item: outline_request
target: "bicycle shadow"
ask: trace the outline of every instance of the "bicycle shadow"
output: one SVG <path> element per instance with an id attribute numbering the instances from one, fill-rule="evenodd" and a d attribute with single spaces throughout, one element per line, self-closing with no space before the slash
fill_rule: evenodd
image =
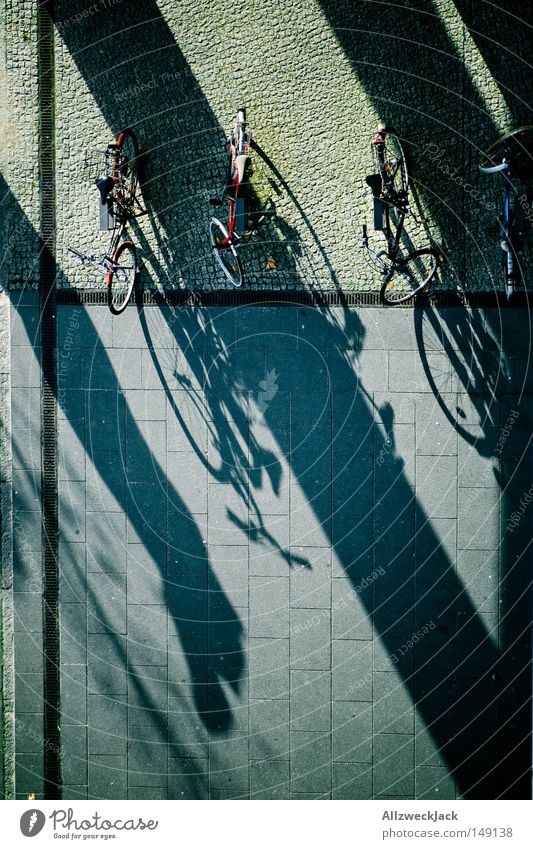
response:
<path id="1" fill-rule="evenodd" d="M 472 765 L 473 776 L 468 774 L 468 769 L 462 765 L 465 750 L 472 761 L 476 753 L 476 745 L 479 740 L 482 744 L 484 739 L 480 731 L 475 730 L 475 717 L 480 705 L 490 704 L 491 698 L 484 700 L 485 695 L 480 687 L 474 689 L 472 704 L 466 708 L 469 724 L 474 726 L 474 736 L 469 740 L 466 731 L 461 735 L 465 745 L 462 752 L 449 746 L 445 751 L 449 762 L 458 775 L 463 787 L 470 788 L 475 784 L 481 770 L 480 764 L 483 760 L 483 748 L 481 748 L 481 758 L 477 765 Z M 422 705 L 421 712 L 429 727 L 439 742 L 449 740 L 450 728 L 444 719 L 438 719 L 443 704 L 448 708 L 448 714 L 452 713 L 452 718 L 457 719 L 457 713 L 454 709 L 454 703 L 450 704 L 451 696 L 445 690 L 444 682 L 437 691 L 437 695 L 442 698 L 440 704 L 433 693 L 433 702 L 429 696 Z M 392 653 L 404 643 L 397 641 L 401 639 L 406 639 L 412 634 L 406 624 L 396 631 L 396 636 L 391 636 L 390 629 L 394 622 L 381 611 L 375 621 L 379 630 L 384 629 L 386 634 L 385 643 Z M 481 662 L 489 668 L 494 658 L 494 651 L 487 644 L 486 631 L 473 612 L 474 625 L 472 631 L 473 640 L 472 645 L 476 645 L 473 639 L 477 639 L 480 646 Z M 411 509 L 412 491 L 410 496 L 409 482 L 403 476 L 403 467 L 397 458 L 389 466 L 389 473 L 400 477 L 397 495 L 399 502 L 406 505 Z M 182 230 L 178 227 L 174 228 L 171 218 L 166 219 L 166 208 L 164 202 L 159 210 L 160 220 L 164 217 L 169 226 L 167 232 L 171 234 L 170 246 L 174 238 L 172 234 L 177 232 L 179 236 L 183 235 L 182 254 L 182 259 L 184 263 L 188 262 L 185 244 L 188 238 L 194 241 L 195 234 L 190 234 L 183 222 L 187 220 L 181 209 L 182 221 Z M 339 370 L 338 374 L 347 389 L 348 393 L 356 394 L 357 383 L 352 372 L 347 367 L 346 363 Z M 429 543 L 429 551 L 432 545 L 438 551 L 437 562 L 443 569 L 443 575 L 446 571 L 447 557 L 435 535 L 431 533 Z M 365 405 L 357 402 L 356 413 L 360 414 L 360 419 L 363 426 L 367 426 L 372 432 L 372 420 Z M 417 696 L 417 691 L 410 678 L 411 672 L 410 664 L 405 658 L 401 664 L 402 676 L 409 681 L 409 690 L 413 697 Z M 408 581 L 410 564 L 407 558 L 398 571 L 398 578 L 403 579 L 401 586 Z M 353 557 L 354 541 L 357 547 L 361 541 L 357 539 L 357 526 L 356 533 L 352 538 L 352 547 L 347 546 L 343 557 L 346 563 L 350 563 L 349 558 Z M 301 473 L 301 478 L 309 492 L 312 493 L 312 484 L 306 481 L 304 459 L 300 465 L 295 464 L 295 471 Z M 107 100 L 105 112 L 107 116 L 113 113 L 112 104 L 109 103 L 109 96 L 104 92 L 102 96 Z M 436 662 L 430 661 L 429 672 L 442 673 Z M 322 506 L 319 512 L 326 527 L 328 523 L 328 518 Z M 279 423 L 272 420 L 270 428 L 274 431 L 279 429 Z M 493 753 L 489 750 L 487 760 L 490 764 L 494 763 Z M 365 593 L 365 602 L 370 609 L 371 602 L 369 594 Z M 401 31 L 402 21 L 395 18 L 395 26 Z M 402 606 L 402 610 L 410 611 L 411 607 L 406 601 Z M 419 684 L 421 688 L 418 692 L 418 696 L 424 692 L 423 687 L 424 682 L 419 680 Z M 351 573 L 354 579 L 353 586 L 358 586 L 355 570 Z M 468 669 L 475 673 L 475 667 L 474 663 L 468 663 Z M 358 328 L 356 323 L 352 318 L 353 329 L 357 336 Z M 480 787 L 490 789 L 491 787 L 487 779 L 487 783 Z M 454 235 L 452 227 L 449 232 L 450 240 Z M 122 76 L 122 83 L 127 85 L 127 78 Z M 188 201 L 193 193 L 184 195 Z M 342 541 L 338 542 L 339 551 L 342 547 Z M 423 525 L 423 516 L 419 514 L 419 518 Z M 337 335 L 332 330 L 333 341 Z M 144 4 L 151 7 L 154 12 L 153 4 Z M 174 256 L 173 247 L 169 256 Z M 338 341 L 338 348 L 342 347 L 342 343 Z M 398 547 L 397 551 L 401 554 L 402 548 Z M 382 445 L 379 437 L 377 445 Z M 171 199 L 167 197 L 167 206 Z M 162 169 L 162 174 L 168 173 Z M 432 676 L 428 676 L 428 683 Z M 182 203 L 181 197 L 178 204 Z M 351 323 L 347 319 L 347 324 Z"/>
<path id="2" fill-rule="evenodd" d="M 531 33 L 527 26 L 517 27 L 506 11 L 485 7 L 481 16 L 466 3 L 454 3 L 457 10 L 453 28 L 436 7 L 430 11 L 411 7 L 392 8 L 377 28 L 372 8 L 324 0 L 320 4 L 369 99 L 386 123 L 399 127 L 413 156 L 413 188 L 423 212 L 431 209 L 432 231 L 442 246 L 458 288 L 486 288 L 488 280 L 499 289 L 499 248 L 494 238 L 487 249 L 487 231 L 494 227 L 496 206 L 476 167 L 481 148 L 508 125 L 507 108 L 517 123 L 526 123 L 527 84 L 519 61 L 513 65 L 513 86 L 506 88 L 508 66 L 504 57 L 521 45 L 525 56 L 530 51 Z M 500 392 L 519 403 L 521 425 L 515 430 L 517 475 L 488 473 L 487 487 L 501 486 L 501 583 L 505 609 L 502 615 L 502 653 L 513 655 L 513 680 L 502 661 L 497 674 L 503 690 L 499 702 L 504 718 L 499 729 L 502 753 L 501 780 L 487 791 L 512 798 L 529 796 L 527 774 L 530 764 L 526 715 L 531 691 L 526 665 L 531 639 L 523 632 L 523 623 L 530 618 L 523 592 L 530 580 L 528 544 L 513 537 L 511 546 L 504 524 L 519 501 L 529 454 L 527 404 L 520 394 L 530 383 L 529 354 L 505 327 L 508 313 L 474 310 L 462 313 L 452 310 L 414 310 L 414 321 L 423 370 L 444 416 L 464 444 L 488 459 L 493 455 L 508 414 L 495 398 Z M 496 18 L 502 26 L 504 49 L 490 37 Z M 476 47 L 494 76 L 480 76 Z M 416 25 L 416 39 L 405 35 L 406 13 Z M 445 374 L 441 367 L 443 351 L 450 357 L 452 372 Z M 401 53 L 410 44 L 408 68 Z M 514 768 L 506 751 L 514 749 L 516 761 Z M 395 91 L 394 98 L 383 99 L 383 91 Z M 520 625 L 513 613 L 515 609 L 523 616 Z M 458 391 L 466 401 L 453 398 Z M 520 366 L 520 352 L 527 358 Z M 462 48 L 456 34 L 462 33 Z"/>
<path id="3" fill-rule="evenodd" d="M 270 224 L 269 233 L 274 228 L 278 229 L 281 235 L 280 244 L 278 250 L 280 254 L 279 263 L 283 266 L 286 251 L 290 250 L 294 255 L 292 266 L 288 271 L 288 283 L 292 274 L 297 285 L 298 278 L 306 280 L 311 286 L 324 284 L 323 269 L 327 271 L 326 284 L 332 283 L 335 288 L 339 288 L 337 276 L 322 243 L 303 206 L 273 160 L 254 138 L 252 142 L 252 147 L 266 168 L 266 182 L 279 200 L 284 194 L 284 200 L 289 202 L 297 211 L 310 238 L 310 244 L 315 248 L 319 258 L 318 263 L 313 256 L 313 252 L 299 235 L 298 230 L 278 213 L 275 201 L 271 199 L 272 213 L 266 219 L 266 225 Z M 274 255 L 274 260 L 278 265 L 278 261 Z"/>
<path id="4" fill-rule="evenodd" d="M 408 483 L 409 455 L 402 456 L 402 442 L 398 440 L 394 412 L 389 400 L 372 407 L 368 395 L 357 384 L 350 361 L 346 357 L 346 339 L 359 339 L 359 350 L 364 351 L 364 322 L 349 310 L 299 310 L 301 314 L 316 316 L 310 338 L 319 337 L 327 350 L 331 380 L 347 401 L 346 414 L 330 437 L 320 429 L 306 441 L 305 451 L 289 450 L 291 473 L 302 486 L 321 528 L 331 540 L 344 577 L 356 591 L 386 649 L 389 660 L 380 659 L 379 672 L 399 674 L 440 753 L 455 776 L 461 793 L 475 799 L 498 793 L 501 777 L 498 773 L 502 752 L 495 714 L 505 697 L 500 691 L 501 659 L 493 644 L 494 629 L 490 616 L 478 614 L 450 563 L 446 534 L 442 540 L 432 528 L 438 521 L 428 519 Z M 241 366 L 231 332 L 226 325 L 224 335 L 211 343 L 225 355 L 209 365 L 212 383 L 232 412 L 223 417 L 238 422 L 238 435 L 229 440 L 217 430 L 217 447 L 223 444 L 227 467 L 234 467 L 239 438 L 247 439 L 246 417 L 236 411 L 231 397 Z M 175 341 L 194 373 L 187 380 L 187 389 L 194 385 L 203 368 L 196 329 L 210 325 L 209 312 L 179 311 L 177 318 L 169 310 L 161 315 L 162 326 L 171 319 Z M 334 499 L 333 515 L 314 489 L 310 473 L 310 457 L 320 458 L 329 443 L 337 470 L 336 475 L 342 483 L 340 505 Z M 369 440 L 379 459 L 374 480 L 380 497 L 375 511 L 362 496 L 368 477 L 361 476 L 367 462 Z M 372 569 L 371 551 L 386 576 L 382 585 L 360 589 Z M 231 483 L 247 505 L 246 480 L 231 470 L 222 478 Z M 402 648 L 424 627 L 426 632 L 415 656 Z M 278 436 L 280 425 L 274 408 L 264 413 L 273 435 Z M 245 533 L 249 526 L 235 510 L 227 509 L 228 519 Z M 217 401 L 212 419 L 226 430 Z M 414 537 L 422 554 L 413 573 Z M 347 684 L 346 698 L 354 697 L 358 684 Z M 309 408 L 318 418 L 321 397 Z M 262 331 L 260 320 L 252 323 L 258 339 Z M 293 413 L 295 420 L 302 419 L 298 400 Z M 178 408 L 173 408 L 180 427 L 184 425 Z M 316 430 L 303 417 L 305 432 Z M 359 446 L 354 455 L 345 446 Z M 428 764 L 433 762 L 428 743 Z M 390 600 L 394 598 L 394 613 L 390 609 Z M 302 385 L 300 374 L 294 385 Z"/>

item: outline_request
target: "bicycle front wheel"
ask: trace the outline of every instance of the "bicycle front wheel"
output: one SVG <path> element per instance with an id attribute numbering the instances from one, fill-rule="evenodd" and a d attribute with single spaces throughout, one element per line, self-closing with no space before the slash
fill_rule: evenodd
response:
<path id="1" fill-rule="evenodd" d="M 129 195 L 132 203 L 135 201 L 138 184 L 138 170 L 140 151 L 139 143 L 135 134 L 132 129 L 126 128 L 119 133 L 116 141 L 116 145 L 119 149 L 121 157 L 120 174 L 121 187 L 125 195 Z"/>
<path id="2" fill-rule="evenodd" d="M 434 277 L 438 267 L 440 258 L 439 252 L 433 249 L 427 248 L 410 253 L 406 258 L 395 263 L 386 277 L 381 292 L 382 301 L 387 304 L 397 304 L 405 302 L 413 298 L 421 291 L 429 285 Z"/>
<path id="3" fill-rule="evenodd" d="M 211 245 L 215 259 L 218 264 L 227 278 L 234 287 L 238 287 L 242 286 L 244 277 L 242 265 L 234 245 L 229 236 L 228 232 L 222 223 L 218 219 L 212 218 L 210 225 L 210 239 Z"/>
<path id="4" fill-rule="evenodd" d="M 111 312 L 116 315 L 121 314 L 130 301 L 135 284 L 137 272 L 136 250 L 134 244 L 130 241 L 123 241 L 112 256 L 112 266 L 108 273 L 106 282 L 108 289 L 108 305 Z"/>

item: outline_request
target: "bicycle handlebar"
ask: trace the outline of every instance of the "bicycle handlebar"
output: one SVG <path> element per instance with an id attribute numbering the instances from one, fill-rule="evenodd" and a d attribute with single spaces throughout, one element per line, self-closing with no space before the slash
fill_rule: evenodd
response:
<path id="1" fill-rule="evenodd" d="M 486 167 L 479 164 L 479 170 L 483 173 L 488 174 L 497 173 L 507 169 L 511 166 L 508 160 L 504 160 L 499 164 L 494 166 L 490 166 Z"/>
<path id="2" fill-rule="evenodd" d="M 68 252 L 74 255 L 77 259 L 79 261 L 83 264 L 85 262 L 92 262 L 96 259 L 95 255 L 87 255 L 83 254 L 75 249 L 69 247 Z"/>

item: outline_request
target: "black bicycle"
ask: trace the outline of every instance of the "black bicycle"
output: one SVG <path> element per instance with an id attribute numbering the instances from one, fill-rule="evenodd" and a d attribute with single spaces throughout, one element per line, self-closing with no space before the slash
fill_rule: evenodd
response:
<path id="1" fill-rule="evenodd" d="M 137 259 L 135 246 L 131 240 L 123 238 L 125 227 L 133 218 L 146 214 L 138 199 L 138 167 L 140 154 L 139 143 L 133 131 L 128 128 L 121 130 L 114 143 L 109 144 L 104 154 L 105 172 L 95 181 L 100 194 L 100 219 L 102 228 L 111 230 L 111 237 L 108 251 L 101 255 L 87 254 L 73 248 L 68 248 L 75 262 L 81 266 L 92 265 L 105 275 L 108 294 L 108 306 L 113 314 L 121 314 L 130 301 L 135 285 L 137 274 Z"/>
<path id="2" fill-rule="evenodd" d="M 480 172 L 487 174 L 500 173 L 503 178 L 503 196 L 502 211 L 498 219 L 500 233 L 501 265 L 506 295 L 508 299 L 512 296 L 522 279 L 518 254 L 523 249 L 524 239 L 525 211 L 531 209 L 527 194 L 518 194 L 514 183 L 516 179 L 523 181 L 530 180 L 533 175 L 533 127 L 523 126 L 508 133 L 496 140 L 483 152 L 479 164 Z"/>
<path id="3" fill-rule="evenodd" d="M 397 304 L 405 302 L 413 298 L 430 284 L 443 258 L 438 250 L 429 246 L 406 253 L 402 247 L 405 217 L 412 215 L 409 204 L 409 178 L 406 159 L 400 140 L 394 132 L 381 123 L 371 145 L 376 172 L 365 179 L 372 191 L 374 200 L 374 230 L 384 232 L 386 248 L 376 251 L 369 246 L 367 227 L 363 225 L 362 247 L 370 261 L 377 266 L 383 277 L 381 292 L 382 303 Z"/>

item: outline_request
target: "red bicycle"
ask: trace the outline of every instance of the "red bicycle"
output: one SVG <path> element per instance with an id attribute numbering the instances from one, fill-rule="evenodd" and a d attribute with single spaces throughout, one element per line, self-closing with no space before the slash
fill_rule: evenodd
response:
<path id="1" fill-rule="evenodd" d="M 245 108 L 238 108 L 234 126 L 228 141 L 229 150 L 227 179 L 221 197 L 211 199 L 212 206 L 221 206 L 227 197 L 229 204 L 229 221 L 227 229 L 218 218 L 212 217 L 210 224 L 210 241 L 215 260 L 233 286 L 238 287 L 242 286 L 244 277 L 242 264 L 237 252 L 238 243 L 250 229 L 251 194 L 247 180 L 251 161 L 251 134 L 247 126 Z"/>

